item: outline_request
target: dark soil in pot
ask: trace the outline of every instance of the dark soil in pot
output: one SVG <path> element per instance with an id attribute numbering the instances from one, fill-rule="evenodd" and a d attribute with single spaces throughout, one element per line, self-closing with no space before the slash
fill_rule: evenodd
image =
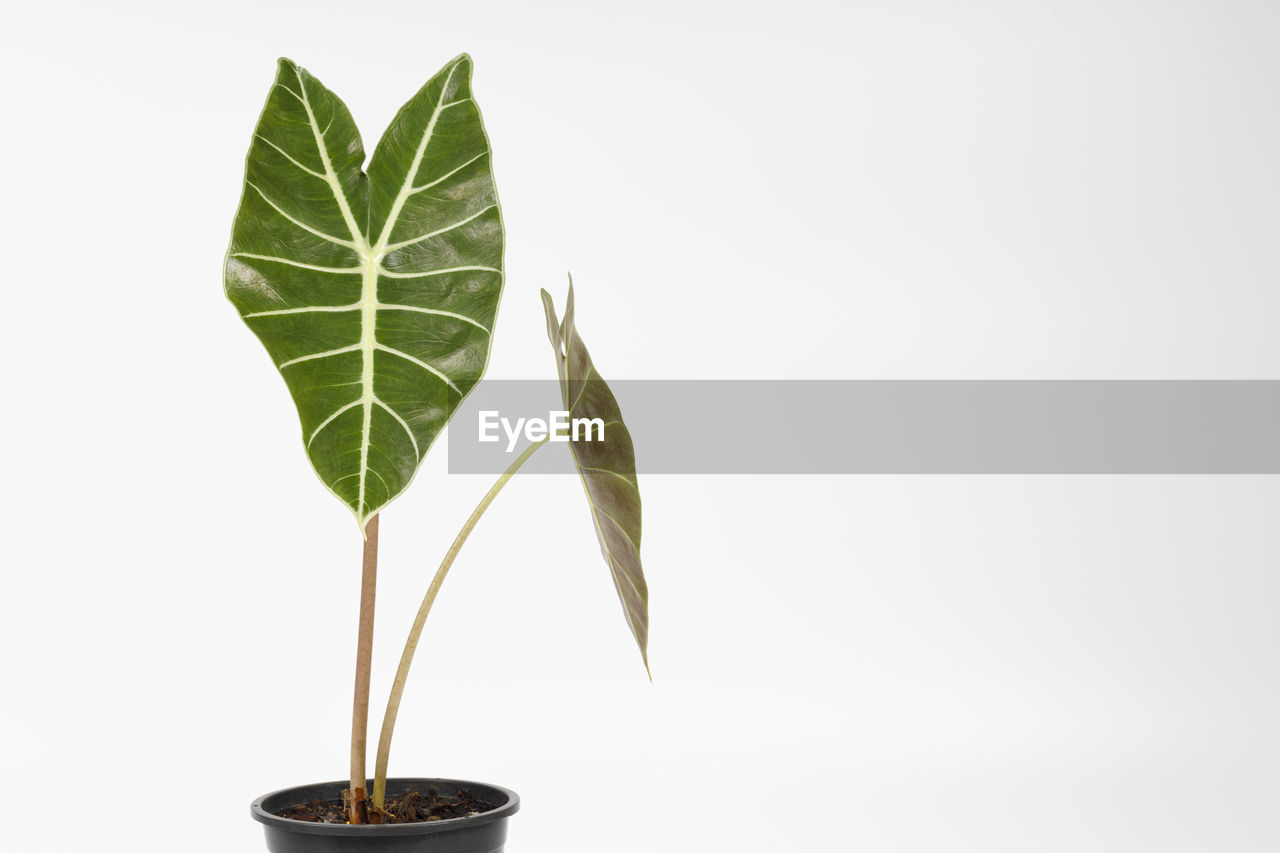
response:
<path id="1" fill-rule="evenodd" d="M 435 784 L 412 789 L 401 795 L 387 797 L 383 808 L 378 808 L 369 800 L 363 801 L 362 812 L 369 815 L 368 823 L 377 824 L 416 823 L 472 816 L 494 809 L 498 805 L 478 799 L 465 789 L 456 788 L 451 791 L 443 791 Z M 324 800 L 316 798 L 304 803 L 294 805 L 277 812 L 278 816 L 315 823 L 347 824 L 346 808 L 342 800 Z"/>
<path id="2" fill-rule="evenodd" d="M 348 782 L 334 782 L 289 788 L 256 799 L 250 808 L 253 818 L 264 824 L 268 850 L 272 853 L 462 853 L 500 853 L 504 848 L 507 819 L 520 807 L 516 793 L 497 786 L 460 780 L 425 778 L 404 778 L 387 780 L 387 811 L 394 821 L 378 825 L 352 825 L 342 822 L 341 792 L 348 787 Z"/>

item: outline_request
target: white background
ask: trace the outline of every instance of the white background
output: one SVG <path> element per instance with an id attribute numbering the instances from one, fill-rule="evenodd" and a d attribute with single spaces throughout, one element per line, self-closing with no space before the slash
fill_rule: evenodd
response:
<path id="1" fill-rule="evenodd" d="M 1278 378 L 1280 14 L 1267 2 L 934 3 L 259 3 L 50 3 L 9 9 L 3 29 L 4 291 L 0 637 L 0 799 L 11 849 L 262 850 L 246 804 L 266 790 L 345 775 L 360 542 L 351 518 L 310 473 L 284 383 L 221 293 L 220 270 L 250 135 L 280 54 L 301 62 L 349 103 L 370 149 L 398 105 L 456 52 L 472 52 L 509 232 L 508 285 L 489 375 L 525 379 L 553 375 L 536 291 L 576 275 L 580 326 L 607 378 Z M 401 714 L 392 772 L 494 780 L 523 794 L 510 851 L 1271 851 L 1280 846 L 1276 478 L 648 478 L 643 480 L 654 682 L 645 679 L 572 478 L 521 478 L 501 496 L 462 555 L 431 619 Z M 438 557 L 488 482 L 446 474 L 442 446 L 406 496 L 384 514 L 374 719 L 404 634 Z M 840 424 L 807 424 L 762 411 L 758 420 L 730 425 L 770 442 L 841 441 Z"/>

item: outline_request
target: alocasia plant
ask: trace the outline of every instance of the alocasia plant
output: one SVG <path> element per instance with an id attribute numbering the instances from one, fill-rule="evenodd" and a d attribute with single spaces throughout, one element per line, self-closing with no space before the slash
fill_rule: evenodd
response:
<path id="1" fill-rule="evenodd" d="M 324 485 L 352 511 L 365 539 L 352 732 L 348 820 L 361 823 L 381 815 L 390 742 L 402 691 L 423 624 L 446 574 L 480 516 L 511 476 L 545 440 L 529 447 L 493 487 L 464 526 L 431 583 L 405 648 L 384 718 L 372 798 L 365 797 L 367 719 L 377 557 L 378 513 L 409 486 L 429 449 L 486 370 L 503 283 L 504 229 L 493 176 L 490 144 L 471 87 L 472 60 L 464 54 L 449 62 L 399 110 L 364 168 L 364 146 L 346 105 L 306 70 L 282 58 L 247 156 L 244 187 L 225 264 L 225 293 L 273 359 L 297 405 L 306 453 Z M 640 505 L 632 444 L 613 395 L 595 372 L 574 326 L 572 286 L 563 324 L 542 292 L 565 403 L 574 416 L 600 417 L 607 422 L 604 441 L 570 443 L 590 504 L 593 525 L 642 655 L 647 660 L 647 591 L 639 557 Z"/>

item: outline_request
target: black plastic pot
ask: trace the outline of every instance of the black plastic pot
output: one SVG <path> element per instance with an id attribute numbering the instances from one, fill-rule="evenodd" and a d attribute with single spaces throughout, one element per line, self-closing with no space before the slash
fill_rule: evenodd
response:
<path id="1" fill-rule="evenodd" d="M 387 795 L 392 796 L 433 787 L 443 791 L 465 790 L 476 799 L 495 805 L 491 810 L 472 816 L 420 823 L 375 825 L 320 824 L 280 817 L 276 812 L 312 799 L 337 800 L 350 782 L 333 782 L 283 789 L 258 798 L 251 805 L 251 813 L 254 819 L 264 824 L 267 848 L 272 853 L 501 853 L 504 848 L 508 818 L 518 810 L 519 798 L 514 792 L 497 786 L 461 780 L 430 778 L 387 779 Z"/>

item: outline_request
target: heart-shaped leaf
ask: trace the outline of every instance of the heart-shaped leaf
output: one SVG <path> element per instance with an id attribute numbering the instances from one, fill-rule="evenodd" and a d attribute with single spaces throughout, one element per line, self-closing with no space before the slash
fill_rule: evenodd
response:
<path id="1" fill-rule="evenodd" d="M 576 330 L 573 287 L 570 281 L 563 322 L 558 321 L 551 295 L 542 290 L 548 335 L 554 349 L 565 407 L 572 421 L 598 419 L 603 425 L 603 440 L 586 440 L 588 433 L 585 429 L 568 443 L 589 502 L 594 529 L 624 609 L 624 613 L 648 670 L 647 649 L 648 627 L 648 592 L 639 553 L 641 537 L 641 502 L 636 474 L 634 446 L 613 392 L 595 369 L 585 345 Z M 598 438 L 600 432 L 591 432 L 589 437 Z"/>
<path id="2" fill-rule="evenodd" d="M 245 184 L 225 265 L 225 292 L 278 367 L 296 403 L 308 457 L 324 484 L 353 511 L 362 530 L 368 519 L 407 488 L 426 453 L 487 366 L 493 326 L 503 286 L 503 229 L 491 167 L 490 146 L 471 88 L 472 61 L 465 54 L 452 60 L 400 109 L 373 153 L 366 176 L 361 138 L 344 103 L 304 69 L 282 58 L 246 160 Z"/>

